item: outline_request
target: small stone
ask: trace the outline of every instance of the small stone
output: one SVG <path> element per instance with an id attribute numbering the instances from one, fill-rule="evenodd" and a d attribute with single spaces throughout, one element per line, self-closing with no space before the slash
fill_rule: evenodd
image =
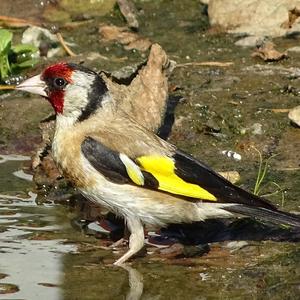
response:
<path id="1" fill-rule="evenodd" d="M 236 171 L 226 171 L 222 172 L 218 172 L 218 173 L 229 181 L 234 184 L 238 182 L 239 180 L 240 182 L 240 174 Z"/>
<path id="2" fill-rule="evenodd" d="M 202 256 L 210 251 L 210 248 L 208 244 L 204 244 L 202 245 L 198 245 L 184 246 L 184 252 L 183 250 L 184 257 L 191 257 Z"/>
<path id="3" fill-rule="evenodd" d="M 300 46 L 294 46 L 296 47 L 292 47 L 287 50 L 289 52 L 298 52 L 299 54 L 300 50 Z"/>
<path id="4" fill-rule="evenodd" d="M 234 151 L 230 150 L 224 150 L 222 151 L 221 152 L 221 153 L 229 158 L 231 158 L 238 161 L 242 159 L 242 156 L 238 153 Z"/>
<path id="5" fill-rule="evenodd" d="M 169 259 L 181 257 L 192 257 L 201 256 L 209 252 L 210 248 L 208 244 L 192 245 L 185 245 L 178 243 L 176 243 L 171 246 L 167 248 L 164 248 L 160 250 L 160 254 L 165 258 L 169 258 Z"/>
<path id="6" fill-rule="evenodd" d="M 215 120 L 211 119 L 207 121 L 205 125 L 206 126 L 206 130 L 212 132 L 218 133 L 221 132 L 221 128 L 217 123 Z"/>
<path id="7" fill-rule="evenodd" d="M 232 241 L 227 243 L 226 248 L 227 248 L 232 252 L 239 250 L 247 246 L 248 246 L 248 242 L 246 241 Z"/>
<path id="8" fill-rule="evenodd" d="M 247 37 L 240 39 L 237 41 L 235 43 L 236 46 L 249 47 L 255 47 L 259 41 L 263 40 L 265 38 L 261 36 L 247 36 Z"/>
<path id="9" fill-rule="evenodd" d="M 289 119 L 295 124 L 300 127 L 300 106 L 298 106 L 290 110 L 289 114 L 288 115 Z"/>
<path id="10" fill-rule="evenodd" d="M 161 255 L 167 258 L 174 258 L 179 256 L 183 256 L 184 250 L 184 245 L 183 245 L 179 243 L 176 243 L 171 246 L 170 247 L 161 249 L 160 252 Z"/>
<path id="11" fill-rule="evenodd" d="M 262 135 L 263 133 L 262 124 L 258 123 L 254 123 L 250 128 L 251 131 L 253 135 Z"/>

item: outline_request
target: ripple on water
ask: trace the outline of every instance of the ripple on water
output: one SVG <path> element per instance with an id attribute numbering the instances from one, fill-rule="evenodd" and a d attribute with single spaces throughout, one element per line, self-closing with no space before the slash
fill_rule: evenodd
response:
<path id="1" fill-rule="evenodd" d="M 48 232 L 59 231 L 61 228 L 57 224 L 56 219 L 54 215 L 55 207 L 48 207 L 36 205 L 36 194 L 29 192 L 27 198 L 3 194 L 0 194 L 0 230 L 1 234 L 0 245 L 0 273 L 7 275 L 0 278 L 0 294 L 5 294 L 5 299 L 61 299 L 62 297 L 59 285 L 62 279 L 62 258 L 64 253 L 76 251 L 75 246 L 69 244 L 65 245 L 63 239 L 44 239 L 40 240 L 34 239 L 34 234 L 41 232 Z M 0 163 L 5 163 L 6 157 L 0 156 Z M 28 157 L 14 157 L 14 160 L 24 160 Z"/>

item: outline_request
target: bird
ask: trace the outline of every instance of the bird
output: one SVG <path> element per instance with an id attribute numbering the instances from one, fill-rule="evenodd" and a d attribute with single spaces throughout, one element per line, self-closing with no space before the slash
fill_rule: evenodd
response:
<path id="1" fill-rule="evenodd" d="M 246 216 L 298 229 L 300 228 L 300 219 L 297 215 L 282 211 L 265 199 L 249 192 L 231 183 L 202 162 L 150 131 L 120 108 L 100 74 L 82 65 L 60 62 L 46 68 L 42 73 L 28 79 L 17 86 L 17 90 L 37 94 L 48 100 L 56 114 L 56 127 L 52 145 L 52 152 L 54 160 L 63 174 L 83 195 L 86 199 L 104 207 L 119 216 L 123 217 L 130 233 L 129 240 L 129 250 L 113 263 L 121 266 L 144 247 L 144 225 L 153 225 L 161 227 L 176 223 L 191 223 L 213 218 L 228 218 Z"/>

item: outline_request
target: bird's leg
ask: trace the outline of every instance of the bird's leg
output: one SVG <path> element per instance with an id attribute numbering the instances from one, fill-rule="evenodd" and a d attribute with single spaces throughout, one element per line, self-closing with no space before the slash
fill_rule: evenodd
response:
<path id="1" fill-rule="evenodd" d="M 134 217 L 127 217 L 126 220 L 128 228 L 131 233 L 130 237 L 129 238 L 129 250 L 120 258 L 113 264 L 115 265 L 121 265 L 133 255 L 135 254 L 143 247 L 144 243 L 144 231 L 143 226 L 139 219 Z"/>

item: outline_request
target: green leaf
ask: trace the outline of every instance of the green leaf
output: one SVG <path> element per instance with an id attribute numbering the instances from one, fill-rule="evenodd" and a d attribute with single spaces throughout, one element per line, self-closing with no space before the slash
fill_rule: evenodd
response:
<path id="1" fill-rule="evenodd" d="M 18 44 L 11 47 L 11 48 L 14 53 L 17 54 L 25 53 L 30 52 L 34 53 L 38 51 L 38 48 L 33 45 L 29 44 Z"/>
<path id="2" fill-rule="evenodd" d="M 7 53 L 10 47 L 11 42 L 13 34 L 9 31 L 4 29 L 0 29 L 0 54 L 3 53 Z"/>
<path id="3" fill-rule="evenodd" d="M 0 53 L 0 80 L 2 80 L 7 77 L 8 77 L 8 74 L 9 76 L 11 70 L 10 67 L 7 55 L 6 54 L 2 54 L 2 56 Z"/>
<path id="4" fill-rule="evenodd" d="M 21 69 L 26 68 L 32 67 L 37 64 L 39 60 L 37 58 L 33 58 L 17 64 L 14 64 L 13 67 L 14 69 L 21 68 Z"/>

